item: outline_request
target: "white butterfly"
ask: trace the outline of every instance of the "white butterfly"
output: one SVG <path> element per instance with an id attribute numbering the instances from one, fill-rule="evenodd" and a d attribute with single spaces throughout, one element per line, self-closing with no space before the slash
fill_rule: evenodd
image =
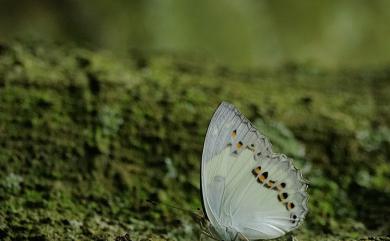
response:
<path id="1" fill-rule="evenodd" d="M 307 213 L 307 202 L 308 196 L 306 192 L 307 186 L 300 173 L 292 164 L 291 160 L 282 154 L 272 153 L 271 145 L 267 138 L 258 132 L 254 126 L 231 104 L 222 102 L 211 119 L 206 136 L 203 150 L 201 172 L 202 204 L 208 220 L 201 225 L 203 234 L 217 240 L 245 240 L 270 239 L 278 237 L 298 227 Z"/>

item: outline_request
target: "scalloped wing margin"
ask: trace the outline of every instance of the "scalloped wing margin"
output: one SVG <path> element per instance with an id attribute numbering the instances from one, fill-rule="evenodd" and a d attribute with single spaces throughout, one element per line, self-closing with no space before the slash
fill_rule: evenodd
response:
<path id="1" fill-rule="evenodd" d="M 214 226 L 221 227 L 220 220 L 216 217 L 215 213 L 210 207 L 208 198 L 211 196 L 208 192 L 206 183 L 205 182 L 207 173 L 204 171 L 208 161 L 209 161 L 227 147 L 230 146 L 232 155 L 239 155 L 243 150 L 248 149 L 253 152 L 255 162 L 262 166 L 262 169 L 267 168 L 267 164 L 275 170 L 280 169 L 274 174 L 271 173 L 265 181 L 278 178 L 280 184 L 282 180 L 288 181 L 291 185 L 286 189 L 290 189 L 290 198 L 285 201 L 293 200 L 296 206 L 295 210 L 300 210 L 297 214 L 296 222 L 294 222 L 294 226 L 291 230 L 299 226 L 308 211 L 307 204 L 308 199 L 307 188 L 307 182 L 303 179 L 302 174 L 292 163 L 292 160 L 281 154 L 272 153 L 272 146 L 268 139 L 258 131 L 248 119 L 244 116 L 232 105 L 226 102 L 222 102 L 215 112 L 210 122 L 205 139 L 202 157 L 201 172 L 202 203 L 206 216 Z M 274 162 L 278 162 L 276 166 Z M 294 190 L 294 185 L 297 188 Z"/>

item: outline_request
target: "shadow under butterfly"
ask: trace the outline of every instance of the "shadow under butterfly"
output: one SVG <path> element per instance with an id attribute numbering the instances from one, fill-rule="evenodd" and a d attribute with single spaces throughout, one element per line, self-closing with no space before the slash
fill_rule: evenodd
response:
<path id="1" fill-rule="evenodd" d="M 308 194 L 306 181 L 302 178 L 302 174 L 293 166 L 292 161 L 282 154 L 273 153 L 269 140 L 258 131 L 247 118 L 242 115 L 234 106 L 226 102 L 222 102 L 215 112 L 210 122 L 205 139 L 201 167 L 201 191 L 204 216 L 194 216 L 201 226 L 202 234 L 216 240 L 232 241 L 245 240 L 270 239 L 279 237 L 297 228 L 302 222 L 308 210 L 307 205 Z"/>

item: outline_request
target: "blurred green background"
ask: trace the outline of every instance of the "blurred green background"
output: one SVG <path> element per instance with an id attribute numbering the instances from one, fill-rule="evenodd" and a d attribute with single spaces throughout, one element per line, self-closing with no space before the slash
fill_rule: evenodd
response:
<path id="1" fill-rule="evenodd" d="M 390 65 L 390 1 L 309 1 L 264 1 L 200 0 L 78 1 L 74 0 L 40 1 L 0 1 L 0 240 L 37 240 L 114 240 L 127 232 L 133 241 L 196 240 L 200 232 L 190 215 L 162 205 L 152 206 L 145 201 L 150 199 L 191 210 L 201 207 L 199 179 L 199 167 L 205 133 L 213 112 L 221 101 L 229 101 L 238 107 L 271 141 L 274 151 L 286 153 L 309 181 L 309 212 L 305 222 L 293 235 L 299 240 L 390 240 Z M 292 236 L 286 235 L 278 240 L 292 240 Z"/>
<path id="2" fill-rule="evenodd" d="M 307 62 L 326 67 L 357 67 L 390 64 L 390 2 L 386 0 L 366 1 L 362 0 L 296 1 L 292 0 L 280 1 L 269 0 L 265 1 L 254 0 L 238 1 L 218 0 L 214 1 L 200 0 L 195 1 L 181 0 L 154 0 L 110 1 L 105 0 L 89 1 L 64 0 L 56 1 L 47 0 L 33 1 L 23 0 L 19 1 L 2 0 L 0 11 L 0 40 L 25 36 L 75 42 L 88 48 L 99 49 L 109 49 L 121 53 L 131 48 L 150 50 L 176 51 L 206 55 L 224 64 L 243 67 L 274 67 L 287 62 Z"/>

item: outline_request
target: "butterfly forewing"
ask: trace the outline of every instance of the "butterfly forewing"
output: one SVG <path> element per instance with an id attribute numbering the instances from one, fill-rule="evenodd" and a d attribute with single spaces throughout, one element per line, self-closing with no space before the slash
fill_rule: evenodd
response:
<path id="1" fill-rule="evenodd" d="M 306 201 L 307 201 L 306 186 L 299 171 L 294 168 L 289 159 L 283 155 L 273 153 L 270 142 L 231 104 L 224 102 L 218 107 L 212 118 L 206 136 L 202 157 L 201 176 L 203 205 L 207 216 L 219 238 L 226 240 L 231 240 L 235 232 L 249 239 L 274 238 L 282 235 L 298 226 L 307 212 Z"/>

